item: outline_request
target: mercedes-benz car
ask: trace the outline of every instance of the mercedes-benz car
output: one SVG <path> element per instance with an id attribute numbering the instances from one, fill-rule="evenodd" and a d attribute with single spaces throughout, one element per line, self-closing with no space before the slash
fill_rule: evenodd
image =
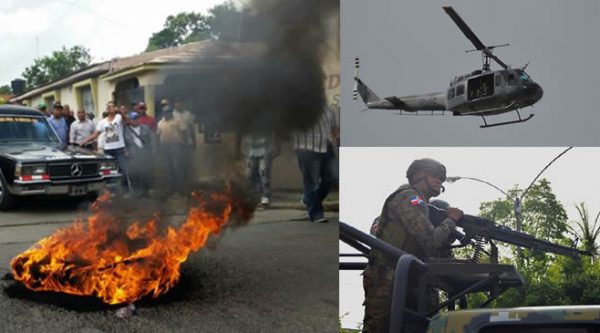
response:
<path id="1" fill-rule="evenodd" d="M 67 145 L 61 141 L 43 113 L 34 109 L 15 105 L 0 105 L 0 210 L 5 210 L 13 207 L 17 197 L 33 195 L 57 195 L 82 196 L 94 194 L 108 186 L 116 185 L 121 178 L 116 161 L 113 157 L 72 145 Z"/>

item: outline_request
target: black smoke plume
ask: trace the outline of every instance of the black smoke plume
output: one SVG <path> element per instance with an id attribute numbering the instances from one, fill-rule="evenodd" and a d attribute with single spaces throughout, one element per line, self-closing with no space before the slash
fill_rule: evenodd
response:
<path id="1" fill-rule="evenodd" d="M 237 29 L 228 29 L 228 34 L 220 37 L 197 56 L 194 69 L 185 75 L 180 72 L 168 73 L 163 89 L 157 92 L 157 97 L 182 97 L 187 108 L 195 114 L 197 119 L 205 129 L 215 129 L 222 132 L 234 130 L 239 133 L 274 131 L 280 138 L 286 138 L 295 130 L 304 130 L 317 122 L 326 103 L 324 84 L 323 60 L 329 41 L 337 37 L 339 8 L 339 0 L 251 0 L 239 11 L 236 18 L 228 20 Z"/>
<path id="2" fill-rule="evenodd" d="M 256 41 L 264 48 L 256 59 L 223 68 L 222 90 L 218 101 L 219 109 L 225 122 L 233 125 L 235 130 L 243 132 L 274 130 L 281 137 L 294 130 L 307 129 L 317 121 L 326 103 L 324 85 L 323 58 L 328 39 L 332 34 L 330 26 L 332 17 L 339 12 L 339 0 L 255 0 L 251 2 L 246 22 L 240 36 L 243 40 Z"/>

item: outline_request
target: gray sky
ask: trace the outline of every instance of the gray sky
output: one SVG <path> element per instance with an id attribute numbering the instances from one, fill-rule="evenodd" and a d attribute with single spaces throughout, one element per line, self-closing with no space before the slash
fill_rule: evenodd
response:
<path id="1" fill-rule="evenodd" d="M 431 157 L 445 164 L 448 171 L 448 176 L 458 176 L 478 178 L 489 182 L 506 191 L 517 184 L 522 188 L 526 187 L 544 166 L 566 148 L 562 147 L 546 147 L 540 148 L 520 147 L 472 148 L 458 147 L 430 148 L 372 148 L 342 147 L 340 157 L 340 220 L 367 232 L 374 218 L 379 215 L 385 199 L 400 185 L 406 183 L 405 172 L 409 164 L 416 158 Z M 600 179 L 597 175 L 600 162 L 600 148 L 585 148 L 575 147 L 560 158 L 547 169 L 542 176 L 550 181 L 552 189 L 565 208 L 570 220 L 577 220 L 578 216 L 574 204 L 581 202 L 586 202 L 592 220 L 600 209 L 600 201 L 598 194 Z M 502 193 L 490 186 L 472 180 L 460 180 L 454 183 L 445 183 L 446 192 L 438 197 L 461 209 L 467 214 L 478 214 L 480 202 L 494 200 L 503 197 Z M 363 297 L 362 281 L 359 271 L 340 271 L 340 315 L 350 312 L 343 318 L 344 327 L 355 327 L 362 321 L 363 311 L 362 305 Z M 340 252 L 356 252 L 341 242 Z"/>
<path id="2" fill-rule="evenodd" d="M 64 46 L 68 48 L 80 44 L 89 49 L 95 63 L 117 57 L 127 56 L 143 52 L 152 33 L 160 31 L 168 15 L 174 15 L 184 11 L 206 12 L 215 5 L 225 2 L 225 0 L 180 0 L 162 1 L 106 0 L 101 1 L 85 0 L 1 0 L 0 5 L 0 21 L 2 25 L 0 32 L 0 69 L 0 85 L 10 84 L 11 80 L 21 76 L 25 68 L 31 66 L 36 58 L 48 55 Z M 233 1 L 239 5 L 241 1 Z"/>
<path id="3" fill-rule="evenodd" d="M 600 50 L 600 38 L 596 35 L 600 28 L 600 2 L 591 0 L 562 1 L 558 0 L 452 1 L 342 0 L 341 64 L 342 82 L 342 142 L 344 146 L 553 146 L 561 145 L 597 146 L 600 142 L 598 99 L 600 68 L 597 63 Z M 360 77 L 381 97 L 410 95 L 446 90 L 452 77 L 482 68 L 480 53 L 464 53 L 474 47 L 442 9 L 442 5 L 451 5 L 485 45 L 511 44 L 507 47 L 496 49 L 495 54 L 506 63 L 518 68 L 530 61 L 527 71 L 544 89 L 544 96 L 533 108 L 525 108 L 521 113 L 524 117 L 533 110 L 536 116 L 527 123 L 480 129 L 481 117 L 454 117 L 450 115 L 437 117 L 396 116 L 394 111 L 379 110 L 359 111 L 365 108 L 363 102 L 352 102 L 353 60 L 357 54 L 361 60 Z M 516 118 L 515 113 L 489 118 L 491 122 Z M 500 69 L 494 64 L 491 69 Z"/>

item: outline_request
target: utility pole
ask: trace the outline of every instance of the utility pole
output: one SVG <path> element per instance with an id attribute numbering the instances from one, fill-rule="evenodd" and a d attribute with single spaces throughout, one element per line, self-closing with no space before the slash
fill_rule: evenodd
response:
<path id="1" fill-rule="evenodd" d="M 519 195 L 514 198 L 514 207 L 515 227 L 516 231 L 521 232 L 522 230 L 522 201 L 525 196 L 544 171 L 558 159 L 574 147 L 568 147 L 549 162 L 537 175 L 532 181 L 526 189 Z M 512 200 L 508 193 L 504 191 L 497 186 L 487 181 L 476 178 L 470 177 L 454 176 L 456 177 L 447 177 L 447 182 L 452 183 L 458 180 L 463 179 L 467 179 L 483 183 L 494 188 L 499 191 L 503 194 L 508 198 Z M 523 256 L 521 248 L 517 246 L 517 266 L 519 269 L 522 265 Z"/>

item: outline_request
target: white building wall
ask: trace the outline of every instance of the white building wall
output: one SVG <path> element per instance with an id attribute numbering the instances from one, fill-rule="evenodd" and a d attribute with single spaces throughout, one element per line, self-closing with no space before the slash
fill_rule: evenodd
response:
<path id="1" fill-rule="evenodd" d="M 61 88 L 60 91 L 60 96 L 59 101 L 60 101 L 62 105 L 68 104 L 73 112 L 75 110 L 77 109 L 77 100 L 71 85 L 69 85 L 69 86 Z"/>
<path id="2" fill-rule="evenodd" d="M 97 82 L 98 92 L 96 98 L 97 98 L 96 105 L 96 115 L 97 119 L 101 119 L 101 115 L 106 109 L 106 103 L 112 99 L 112 94 L 115 88 L 114 84 L 104 79 L 99 78 Z"/>

